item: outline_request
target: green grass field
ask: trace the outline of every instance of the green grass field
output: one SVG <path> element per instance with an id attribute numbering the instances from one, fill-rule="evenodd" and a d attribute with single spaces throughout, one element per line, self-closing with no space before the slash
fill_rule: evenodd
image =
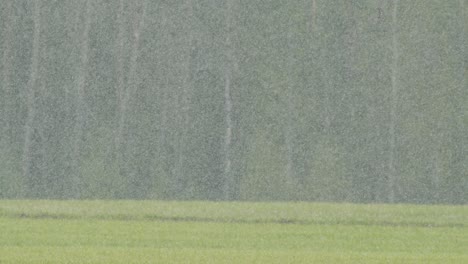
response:
<path id="1" fill-rule="evenodd" d="M 13 201 L 0 201 L 0 263 L 309 263 L 468 263 L 468 206 L 367 205 L 303 203 L 186 202 L 130 201 Z"/>

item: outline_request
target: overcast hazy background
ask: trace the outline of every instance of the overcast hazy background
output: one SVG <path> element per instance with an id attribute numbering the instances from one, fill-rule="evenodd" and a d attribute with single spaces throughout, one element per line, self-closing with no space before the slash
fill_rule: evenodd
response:
<path id="1" fill-rule="evenodd" d="M 157 199 L 280 200 L 412 203 L 468 203 L 468 120 L 467 53 L 468 0 L 132 0 L 1 0 L 0 6 L 0 198 Z"/>

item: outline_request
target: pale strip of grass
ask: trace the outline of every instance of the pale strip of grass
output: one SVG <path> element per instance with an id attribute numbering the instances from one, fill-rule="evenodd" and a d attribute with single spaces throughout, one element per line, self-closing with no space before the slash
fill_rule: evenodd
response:
<path id="1" fill-rule="evenodd" d="M 18 218 L 49 218 L 144 220 L 191 221 L 240 222 L 265 222 L 311 224 L 351 224 L 376 225 L 439 226 L 468 226 L 468 206 L 430 205 L 394 205 L 372 204 L 366 205 L 346 204 L 308 203 L 303 202 L 291 203 L 261 203 L 239 202 L 181 202 L 159 201 L 26 201 L 2 200 L 0 204 L 0 216 Z"/>
<path id="2" fill-rule="evenodd" d="M 0 263 L 464 263 L 467 259 L 468 231 L 467 227 L 439 227 L 336 225 L 256 223 L 190 222 L 167 222 L 137 220 L 131 221 L 88 219 L 36 219 L 0 218 Z"/>
<path id="3" fill-rule="evenodd" d="M 115 264 L 176 263 L 225 264 L 230 263 L 263 263 L 274 264 L 297 263 L 363 263 L 401 263 L 410 264 L 414 263 L 435 264 L 459 264 L 468 262 L 468 256 L 447 256 L 432 254 L 417 255 L 399 254 L 360 253 L 320 252 L 286 250 L 274 251 L 214 249 L 162 249 L 140 248 L 89 248 L 83 247 L 65 248 L 45 247 L 27 248 L 11 247 L 13 248 L 0 248 L 1 264 L 22 264 L 73 263 L 94 264 L 111 263 Z"/>

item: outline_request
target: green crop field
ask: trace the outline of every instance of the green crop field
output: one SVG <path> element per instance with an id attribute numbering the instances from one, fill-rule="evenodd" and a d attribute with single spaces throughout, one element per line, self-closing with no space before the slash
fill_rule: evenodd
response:
<path id="1" fill-rule="evenodd" d="M 303 203 L 194 202 L 120 201 L 13 201 L 0 201 L 0 263 L 309 263 L 468 263 L 468 206 L 372 205 Z"/>

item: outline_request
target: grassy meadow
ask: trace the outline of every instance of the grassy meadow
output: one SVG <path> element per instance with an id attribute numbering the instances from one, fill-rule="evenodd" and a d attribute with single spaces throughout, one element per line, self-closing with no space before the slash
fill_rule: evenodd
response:
<path id="1" fill-rule="evenodd" d="M 2 200 L 0 204 L 0 263 L 249 263 L 468 263 L 468 206 L 390 205 L 374 205 L 303 203 L 196 202 L 128 201 L 25 201 Z"/>

